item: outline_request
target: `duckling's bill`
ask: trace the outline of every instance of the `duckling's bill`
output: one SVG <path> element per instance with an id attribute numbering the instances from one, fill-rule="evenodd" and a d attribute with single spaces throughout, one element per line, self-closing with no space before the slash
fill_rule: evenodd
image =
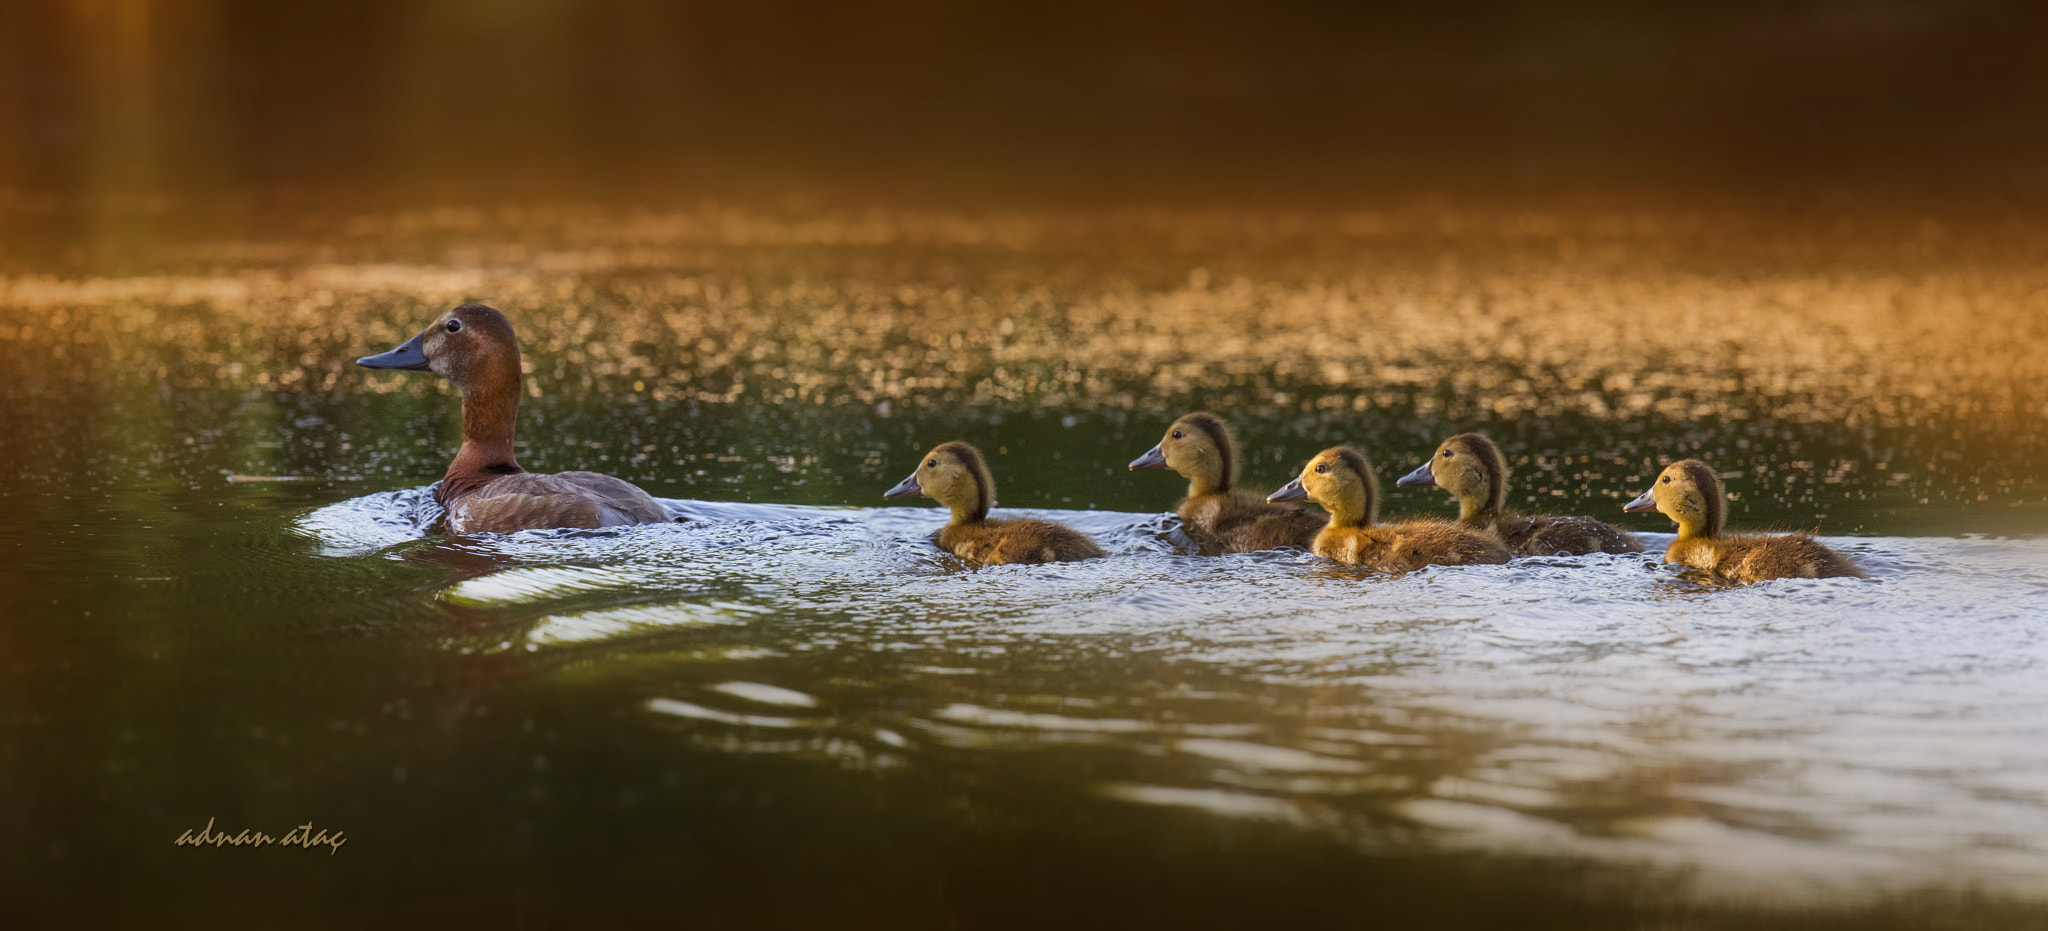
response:
<path id="1" fill-rule="evenodd" d="M 1654 485 L 1651 490 L 1646 491 L 1636 498 L 1623 505 L 1622 511 L 1633 513 L 1655 511 L 1657 507 L 1654 497 Z"/>
<path id="2" fill-rule="evenodd" d="M 1292 501 L 1306 500 L 1308 495 L 1301 478 L 1297 477 L 1267 497 L 1268 503 L 1278 503 Z"/>
<path id="3" fill-rule="evenodd" d="M 924 493 L 914 473 L 884 493 L 884 499 L 893 499 L 919 496 Z"/>
<path id="4" fill-rule="evenodd" d="M 1425 462 L 1414 470 L 1397 480 L 1395 484 L 1402 487 L 1427 487 L 1437 485 L 1430 462 Z"/>
<path id="5" fill-rule="evenodd" d="M 1163 444 L 1158 444 L 1136 459 L 1129 463 L 1129 470 L 1150 469 L 1161 469 L 1169 467 L 1163 449 Z"/>
<path id="6" fill-rule="evenodd" d="M 365 368 L 392 370 L 423 371 L 430 369 L 430 363 L 424 351 L 424 340 L 427 332 L 423 331 L 410 340 L 384 353 L 358 358 L 357 364 Z"/>

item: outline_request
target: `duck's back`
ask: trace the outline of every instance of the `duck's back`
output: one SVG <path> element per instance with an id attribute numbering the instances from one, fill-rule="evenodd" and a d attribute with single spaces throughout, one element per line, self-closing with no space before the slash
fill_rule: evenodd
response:
<path id="1" fill-rule="evenodd" d="M 1503 543 L 1515 555 L 1581 555 L 1593 553 L 1633 553 L 1643 551 L 1643 546 L 1633 536 L 1606 523 L 1587 516 L 1512 515 L 1501 518 L 1494 526 Z"/>
<path id="2" fill-rule="evenodd" d="M 1063 525 L 1036 519 L 985 520 L 947 526 L 938 533 L 937 543 L 942 548 L 976 565 L 1033 564 L 1094 558 L 1105 555 L 1088 537 Z"/>
<path id="3" fill-rule="evenodd" d="M 1809 578 L 1864 577 L 1864 573 L 1852 562 L 1807 533 L 1779 535 L 1737 535 L 1696 538 L 1674 542 L 1667 552 L 1667 560 L 1714 572 L 1736 582 L 1749 583 L 1778 578 Z"/>
<path id="4" fill-rule="evenodd" d="M 1182 502 L 1178 512 L 1184 522 L 1223 541 L 1227 552 L 1251 552 L 1286 546 L 1309 548 L 1326 523 L 1324 515 L 1301 508 L 1267 502 L 1255 492 L 1235 488 L 1231 491 L 1191 497 Z"/>
<path id="5" fill-rule="evenodd" d="M 1327 528 L 1318 535 L 1312 548 L 1317 554 L 1337 561 L 1387 572 L 1406 572 L 1429 565 L 1501 564 L 1509 561 L 1509 551 L 1493 534 L 1450 521 L 1417 520 L 1396 524 L 1343 528 Z"/>
<path id="6" fill-rule="evenodd" d="M 589 529 L 647 523 L 667 522 L 673 519 L 666 509 L 644 489 L 614 477 L 586 470 L 549 474 L 520 472 L 498 477 L 446 504 L 450 530 L 456 533 L 506 533 L 520 530 L 562 528 Z"/>

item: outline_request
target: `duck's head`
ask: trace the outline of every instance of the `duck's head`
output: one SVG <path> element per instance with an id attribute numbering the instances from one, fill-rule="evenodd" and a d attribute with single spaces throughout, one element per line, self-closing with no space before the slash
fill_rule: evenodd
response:
<path id="1" fill-rule="evenodd" d="M 1496 446 L 1485 435 L 1465 432 L 1442 441 L 1430 460 L 1396 481 L 1397 486 L 1410 487 L 1438 486 L 1459 498 L 1470 511 L 1485 510 L 1499 511 L 1504 506 L 1507 484 L 1505 463 Z"/>
<path id="2" fill-rule="evenodd" d="M 1313 457 L 1297 478 L 1268 497 L 1269 503 L 1311 499 L 1330 513 L 1335 526 L 1370 524 L 1375 519 L 1378 490 L 1376 478 L 1364 453 L 1349 447 L 1332 447 Z"/>
<path id="3" fill-rule="evenodd" d="M 1719 535 L 1725 520 L 1724 495 L 1718 478 L 1706 463 L 1688 458 L 1665 467 L 1648 491 L 1622 506 L 1625 512 L 1660 511 L 1679 525 L 1681 537 Z"/>
<path id="4" fill-rule="evenodd" d="M 953 441 L 936 446 L 912 474 L 885 493 L 886 499 L 926 496 L 950 508 L 956 520 L 978 521 L 986 518 L 995 501 L 994 481 L 979 451 L 965 442 Z"/>
<path id="5" fill-rule="evenodd" d="M 1129 469 L 1169 468 L 1190 480 L 1195 493 L 1227 491 L 1235 484 L 1237 473 L 1235 445 L 1227 427 L 1220 418 L 1207 412 L 1195 412 L 1182 417 L 1174 422 L 1157 445 L 1129 464 Z"/>
<path id="6" fill-rule="evenodd" d="M 367 368 L 434 372 L 464 390 L 487 373 L 501 375 L 508 372 L 516 379 L 520 360 L 516 337 L 511 325 L 502 313 L 486 305 L 466 304 L 447 310 L 418 335 L 388 352 L 359 358 L 357 364 Z"/>

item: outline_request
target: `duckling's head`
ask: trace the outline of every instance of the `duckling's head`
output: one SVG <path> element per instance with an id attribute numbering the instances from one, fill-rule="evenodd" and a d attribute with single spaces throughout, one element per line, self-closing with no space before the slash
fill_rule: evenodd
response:
<path id="1" fill-rule="evenodd" d="M 1442 441 L 1430 460 L 1396 481 L 1397 486 L 1438 486 L 1459 498 L 1468 515 L 1482 511 L 1498 512 L 1504 507 L 1507 487 L 1507 471 L 1503 458 L 1495 445 L 1482 434 L 1464 433 Z"/>
<path id="2" fill-rule="evenodd" d="M 994 481 L 979 451 L 965 442 L 954 441 L 942 444 L 930 451 L 914 473 L 885 493 L 884 497 L 892 499 L 923 495 L 952 509 L 955 521 L 979 521 L 986 518 L 995 501 Z"/>
<path id="3" fill-rule="evenodd" d="M 385 353 L 359 358 L 356 363 L 367 368 L 421 371 L 433 371 L 465 391 L 488 375 L 502 377 L 509 374 L 516 383 L 521 363 L 516 337 L 509 321 L 498 310 L 482 304 L 465 304 L 446 311 L 417 336 Z"/>
<path id="4" fill-rule="evenodd" d="M 1173 423 L 1162 440 L 1150 450 L 1129 464 L 1130 469 L 1170 468 L 1191 481 L 1191 494 L 1229 491 L 1237 479 L 1237 466 L 1234 441 L 1222 420 L 1209 412 L 1195 412 L 1182 417 Z"/>
<path id="5" fill-rule="evenodd" d="M 1712 537 L 1721 533 L 1726 516 L 1722 487 L 1716 475 L 1708 465 L 1698 460 L 1688 459 L 1671 464 L 1664 469 L 1648 491 L 1624 505 L 1623 510 L 1629 512 L 1659 511 L 1678 524 L 1681 537 L 1702 536 Z"/>
<path id="6" fill-rule="evenodd" d="M 1297 478 L 1268 497 L 1269 503 L 1310 499 L 1330 513 L 1332 526 L 1370 525 L 1374 520 L 1379 492 L 1376 477 L 1364 453 L 1350 447 L 1332 447 L 1313 457 Z"/>

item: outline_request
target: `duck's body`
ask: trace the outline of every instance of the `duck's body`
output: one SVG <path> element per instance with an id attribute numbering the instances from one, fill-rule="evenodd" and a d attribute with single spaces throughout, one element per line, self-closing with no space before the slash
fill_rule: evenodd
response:
<path id="1" fill-rule="evenodd" d="M 1228 553 L 1253 552 L 1283 547 L 1308 548 L 1327 522 L 1325 518 L 1305 509 L 1268 503 L 1258 492 L 1243 489 L 1189 496 L 1175 510 L 1183 522 L 1217 539 Z"/>
<path id="2" fill-rule="evenodd" d="M 627 482 L 595 472 L 531 473 L 519 466 L 514 455 L 513 438 L 521 387 L 519 352 L 512 326 L 500 312 L 483 305 L 464 305 L 446 312 L 417 337 L 388 352 L 357 360 L 368 368 L 431 371 L 450 380 L 462 393 L 464 442 L 436 489 L 436 499 L 446 511 L 448 530 L 457 534 L 513 532 L 526 529 L 593 528 L 671 521 L 671 515 L 651 494 Z"/>
<path id="3" fill-rule="evenodd" d="M 1660 511 L 1679 525 L 1678 537 L 1666 550 L 1667 561 L 1707 571 L 1727 580 L 1744 584 L 1779 578 L 1865 577 L 1863 572 L 1852 562 L 1808 534 L 1731 534 L 1724 532 L 1725 500 L 1717 475 L 1700 460 L 1683 460 L 1666 467 L 1649 490 L 1623 507 L 1628 512 Z"/>
<path id="4" fill-rule="evenodd" d="M 669 521 L 670 514 L 643 489 L 611 476 L 590 471 L 572 471 L 552 474 L 521 472 L 493 477 L 473 490 L 442 501 L 451 530 L 457 533 L 503 533 L 536 528 L 597 528 Z"/>
<path id="5" fill-rule="evenodd" d="M 1323 558 L 1385 572 L 1403 573 L 1431 565 L 1501 564 L 1510 560 L 1509 551 L 1492 532 L 1449 521 L 1429 519 L 1375 525 L 1378 490 L 1375 476 L 1363 453 L 1347 447 L 1335 447 L 1315 456 L 1296 479 L 1273 494 L 1272 501 L 1312 499 L 1329 511 L 1328 523 L 1313 539 L 1310 550 Z"/>
<path id="6" fill-rule="evenodd" d="M 1440 486 L 1460 500 L 1460 524 L 1494 533 L 1513 555 L 1541 555 L 1642 552 L 1642 544 L 1625 531 L 1586 516 L 1523 515 L 1510 512 L 1505 506 L 1508 478 L 1505 461 L 1493 443 L 1483 435 L 1469 432 L 1446 439 L 1429 461 L 1397 481 L 1397 486 Z"/>
<path id="7" fill-rule="evenodd" d="M 1236 486 L 1239 457 L 1233 438 L 1221 419 L 1204 411 L 1177 419 L 1159 444 L 1129 465 L 1131 469 L 1170 468 L 1189 479 L 1189 492 L 1175 510 L 1184 525 L 1221 542 L 1227 552 L 1249 552 L 1288 546 L 1308 548 L 1327 521 L 1310 510 L 1267 502 L 1264 495 Z"/>
<path id="8" fill-rule="evenodd" d="M 1507 562 L 1509 555 L 1501 543 L 1483 532 L 1450 521 L 1423 519 L 1385 525 L 1326 527 L 1315 538 L 1310 551 L 1334 561 L 1390 573 L 1403 573 L 1431 565 L 1499 564 Z"/>
<path id="9" fill-rule="evenodd" d="M 975 565 L 1034 564 L 1095 558 L 1105 555 L 1092 541 L 1078 532 L 1059 524 L 1037 519 L 985 520 L 950 524 L 939 531 L 935 539 L 939 547 Z"/>
<path id="10" fill-rule="evenodd" d="M 885 494 L 885 499 L 925 495 L 952 509 L 952 520 L 935 535 L 937 546 L 974 565 L 1031 564 L 1088 559 L 1105 555 L 1087 536 L 1057 523 L 1035 519 L 994 520 L 987 517 L 995 501 L 995 483 L 978 449 L 957 440 L 934 448 L 915 472 Z"/>
<path id="11" fill-rule="evenodd" d="M 1777 535 L 1761 534 L 1727 534 L 1711 538 L 1695 537 L 1675 541 L 1666 551 L 1667 561 L 1708 571 L 1733 581 L 1745 584 L 1776 578 L 1806 578 L 1863 577 L 1863 572 L 1847 559 L 1807 533 Z"/>

